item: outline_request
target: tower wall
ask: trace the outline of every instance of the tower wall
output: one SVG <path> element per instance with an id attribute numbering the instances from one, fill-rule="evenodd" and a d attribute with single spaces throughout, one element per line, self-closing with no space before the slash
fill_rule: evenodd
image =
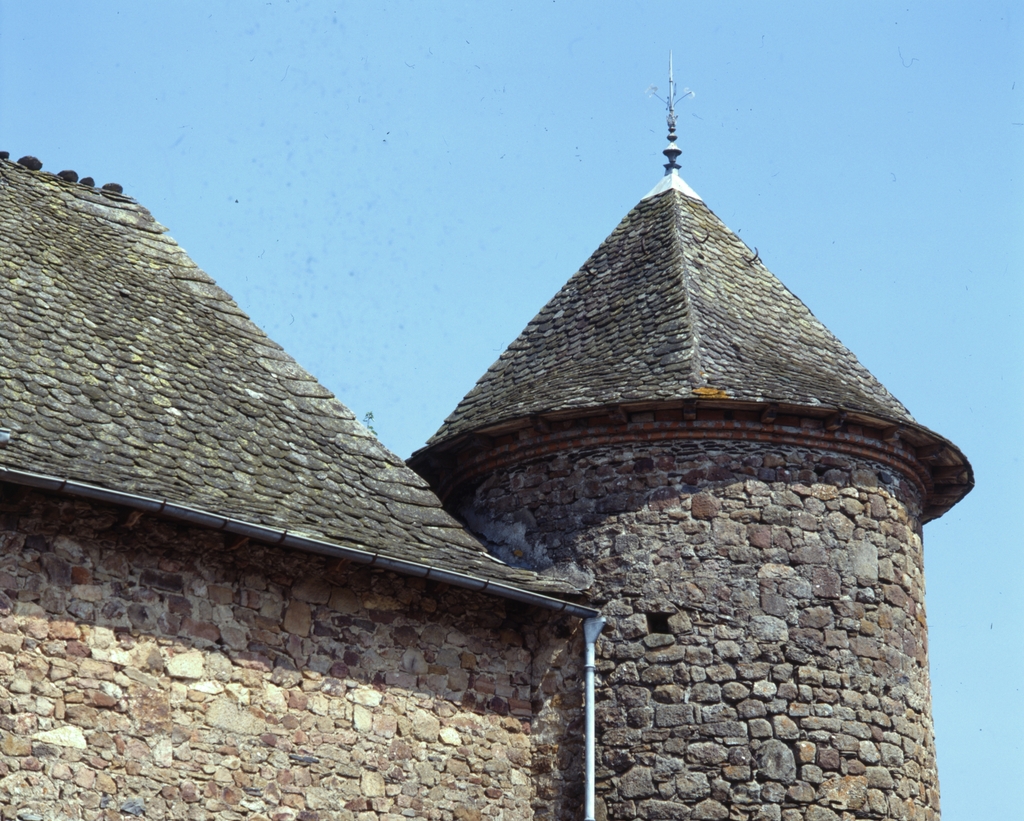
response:
<path id="1" fill-rule="evenodd" d="M 582 439 L 577 447 L 502 462 L 449 496 L 449 502 L 504 560 L 540 569 L 554 568 L 580 584 L 609 620 L 598 646 L 598 816 L 614 819 L 770 819 L 786 821 L 837 821 L 844 818 L 937 820 L 939 801 L 930 706 L 921 529 L 921 489 L 909 472 L 894 471 L 890 459 L 764 442 L 681 440 L 587 446 Z M 535 662 L 535 742 L 565 762 L 579 760 L 579 706 L 544 688 L 544 673 Z M 540 794 L 560 795 L 553 817 L 575 817 L 578 791 L 558 791 L 555 780 L 573 778 L 534 752 Z"/>

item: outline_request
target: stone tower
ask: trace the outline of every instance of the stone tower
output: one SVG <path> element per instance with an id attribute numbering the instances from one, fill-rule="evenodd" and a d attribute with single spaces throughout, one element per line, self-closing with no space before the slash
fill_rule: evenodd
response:
<path id="1" fill-rule="evenodd" d="M 958 502 L 974 485 L 970 465 L 956 446 L 919 424 L 671 169 L 661 183 L 641 201 L 493 365 L 411 463 L 460 517 L 506 562 L 571 579 L 609 619 L 598 648 L 597 737 L 598 819 L 833 821 L 861 818 L 932 821 L 940 815 L 930 703 L 921 526 Z M 534 700 L 541 715 L 561 709 L 541 686 Z M 567 817 L 577 808 L 564 805 L 552 813 Z"/>

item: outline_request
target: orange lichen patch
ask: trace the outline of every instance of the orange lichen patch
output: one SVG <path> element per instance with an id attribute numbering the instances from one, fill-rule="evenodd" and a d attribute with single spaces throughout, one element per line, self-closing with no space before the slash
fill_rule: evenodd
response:
<path id="1" fill-rule="evenodd" d="M 692 393 L 701 398 L 710 399 L 720 399 L 729 398 L 729 394 L 724 390 L 718 388 L 706 387 L 694 388 Z"/>

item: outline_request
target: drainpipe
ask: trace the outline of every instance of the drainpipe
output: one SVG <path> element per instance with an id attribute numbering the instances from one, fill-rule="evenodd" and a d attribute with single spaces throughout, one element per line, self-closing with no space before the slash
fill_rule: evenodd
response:
<path id="1" fill-rule="evenodd" d="M 602 617 L 587 618 L 583 623 L 586 646 L 585 654 L 585 821 L 595 821 L 595 705 L 594 686 L 596 662 L 596 642 L 607 621 Z"/>

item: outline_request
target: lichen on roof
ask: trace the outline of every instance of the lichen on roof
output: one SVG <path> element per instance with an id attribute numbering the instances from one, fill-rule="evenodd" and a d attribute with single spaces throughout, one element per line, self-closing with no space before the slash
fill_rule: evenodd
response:
<path id="1" fill-rule="evenodd" d="M 424 481 L 378 442 L 337 399 L 256 326 L 225 291 L 196 266 L 146 209 L 113 190 L 98 190 L 0 158 L 0 426 L 12 429 L 11 441 L 0 453 L 0 464 L 190 506 L 219 515 L 545 593 L 569 592 L 567 585 L 498 563 L 443 507 Z"/>
<path id="2" fill-rule="evenodd" d="M 480 379 L 429 442 L 430 447 L 470 432 L 528 416 L 620 404 L 709 398 L 815 407 L 844 408 L 899 423 L 913 421 L 909 413 L 826 327 L 767 269 L 758 257 L 683 183 L 669 175 L 638 204 Z"/>

